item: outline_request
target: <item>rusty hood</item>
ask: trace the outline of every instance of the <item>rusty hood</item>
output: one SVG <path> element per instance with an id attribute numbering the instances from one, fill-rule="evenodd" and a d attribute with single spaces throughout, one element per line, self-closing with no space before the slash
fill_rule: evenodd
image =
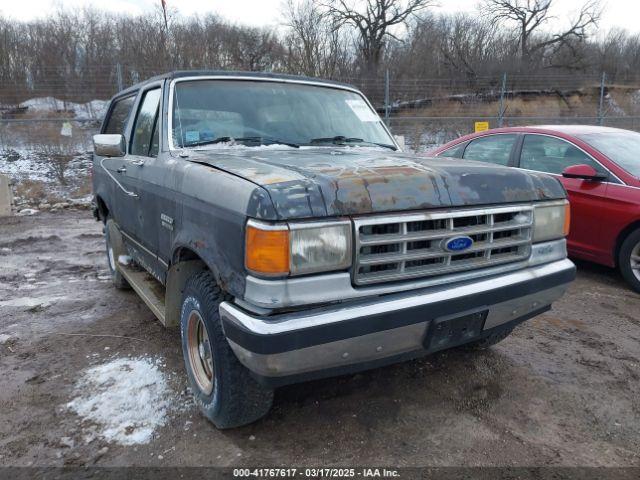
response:
<path id="1" fill-rule="evenodd" d="M 564 198 L 566 193 L 559 181 L 553 177 L 485 163 L 455 159 L 431 158 L 377 149 L 344 147 L 340 148 L 259 149 L 195 151 L 188 160 L 206 164 L 245 179 L 266 190 L 273 204 L 278 219 L 285 219 L 350 215 L 448 207 L 486 205 L 510 202 L 522 202 Z"/>

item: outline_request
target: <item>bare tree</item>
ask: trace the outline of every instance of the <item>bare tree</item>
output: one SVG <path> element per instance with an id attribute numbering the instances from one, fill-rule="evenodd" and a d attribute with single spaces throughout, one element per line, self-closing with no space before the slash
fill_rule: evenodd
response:
<path id="1" fill-rule="evenodd" d="M 414 83 L 416 79 L 439 79 L 443 90 L 465 78 L 467 90 L 505 72 L 527 74 L 541 68 L 597 74 L 606 69 L 608 78 L 637 77 L 640 66 L 640 35 L 618 31 L 596 37 L 588 37 L 599 16 L 598 4 L 591 0 L 565 29 L 556 28 L 557 23 L 550 20 L 559 1 L 543 0 L 482 0 L 488 15 L 435 14 L 428 7 L 434 0 L 292 0 L 282 9 L 284 29 L 258 29 L 229 22 L 214 14 L 185 17 L 171 13 L 167 30 L 161 12 L 136 16 L 112 14 L 95 9 L 60 10 L 48 17 L 26 22 L 11 21 L 0 16 L 0 103 L 4 115 L 13 115 L 8 108 L 35 97 L 54 97 L 58 100 L 83 103 L 95 99 L 107 99 L 114 93 L 121 80 L 124 86 L 170 69 L 234 69 L 280 71 L 354 81 L 378 102 L 382 97 L 380 69 L 389 68 L 393 86 L 391 95 L 397 99 L 409 100 L 423 94 Z M 367 79 L 377 74 L 377 81 L 370 83 Z"/>
<path id="2" fill-rule="evenodd" d="M 544 54 L 546 49 L 552 48 L 557 49 L 577 40 L 581 41 L 586 38 L 589 27 L 598 25 L 601 14 L 599 0 L 589 0 L 585 3 L 567 29 L 560 33 L 556 33 L 549 36 L 539 34 L 543 28 L 553 17 L 550 12 L 553 0 L 485 0 L 484 5 L 489 16 L 494 20 L 502 20 L 516 24 L 518 43 L 521 59 L 526 63 L 530 62 L 534 54 Z"/>
<path id="3" fill-rule="evenodd" d="M 336 25 L 334 19 L 313 0 L 288 0 L 283 5 L 283 13 L 287 33 L 283 40 L 289 51 L 287 71 L 307 75 L 334 78 L 343 74 L 351 68 L 352 58 L 348 46 L 348 40 Z"/>
<path id="4" fill-rule="evenodd" d="M 356 28 L 358 35 L 358 47 L 364 63 L 366 74 L 373 76 L 377 74 L 386 43 L 387 37 L 398 38 L 390 30 L 397 25 L 405 25 L 409 17 L 435 4 L 432 0 L 368 0 L 359 3 L 364 5 L 356 8 L 346 0 L 337 0 L 327 1 L 317 0 L 334 20 L 336 27 L 349 26 Z"/>
<path id="5" fill-rule="evenodd" d="M 288 60 L 288 70 L 310 76 L 334 77 L 340 61 L 345 59 L 346 51 L 339 29 L 333 28 L 332 23 L 328 17 L 313 0 L 304 0 L 298 1 L 288 0 L 283 5 L 283 14 L 287 31 L 284 41 L 289 51 Z"/>
<path id="6" fill-rule="evenodd" d="M 482 70 L 486 71 L 495 56 L 495 40 L 498 33 L 491 23 L 462 13 L 440 19 L 440 30 L 446 32 L 438 43 L 443 57 L 443 63 L 454 71 L 463 74 L 471 84 Z"/>

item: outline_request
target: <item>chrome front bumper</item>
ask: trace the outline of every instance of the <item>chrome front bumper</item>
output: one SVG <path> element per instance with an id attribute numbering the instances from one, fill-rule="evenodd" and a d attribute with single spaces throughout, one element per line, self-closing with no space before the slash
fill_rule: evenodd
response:
<path id="1" fill-rule="evenodd" d="M 437 350 L 426 346 L 430 325 L 435 321 L 482 312 L 485 316 L 482 334 L 474 340 L 501 328 L 507 328 L 549 309 L 552 302 L 561 297 L 575 276 L 575 266 L 567 258 L 553 262 L 501 275 L 452 285 L 435 287 L 356 300 L 343 304 L 272 316 L 259 316 L 229 302 L 220 304 L 220 314 L 229 344 L 241 362 L 258 377 L 274 384 L 290 383 L 302 380 L 373 367 L 407 357 L 417 356 Z"/>

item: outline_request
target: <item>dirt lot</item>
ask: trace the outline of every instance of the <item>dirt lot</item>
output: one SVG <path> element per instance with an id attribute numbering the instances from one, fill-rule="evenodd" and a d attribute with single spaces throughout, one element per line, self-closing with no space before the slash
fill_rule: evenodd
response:
<path id="1" fill-rule="evenodd" d="M 100 226 L 84 211 L 68 211 L 0 221 L 0 465 L 255 465 L 396 465 L 400 466 L 491 465 L 545 465 L 640 466 L 640 296 L 628 290 L 615 271 L 580 263 L 578 279 L 552 311 L 521 326 L 509 339 L 485 353 L 450 351 L 419 360 L 351 376 L 291 386 L 278 390 L 273 411 L 259 423 L 231 431 L 218 431 L 199 415 L 186 388 L 178 331 L 164 329 L 134 293 L 114 290 L 107 274 Z M 97 369 L 119 365 L 118 375 L 109 377 L 96 395 L 85 388 Z M 122 431 L 109 430 L 109 420 L 120 421 L 129 414 L 134 420 Z M 140 368 L 148 378 L 141 384 L 120 385 Z M 113 406 L 109 419 L 95 420 L 101 409 Z M 137 392 L 123 398 L 116 392 Z"/>

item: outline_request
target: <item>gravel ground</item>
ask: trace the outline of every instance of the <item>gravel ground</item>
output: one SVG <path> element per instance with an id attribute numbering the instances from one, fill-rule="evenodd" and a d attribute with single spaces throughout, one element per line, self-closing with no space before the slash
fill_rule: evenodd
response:
<path id="1" fill-rule="evenodd" d="M 219 432 L 197 413 L 186 386 L 178 330 L 165 330 L 134 293 L 117 291 L 110 283 L 104 257 L 101 227 L 84 211 L 65 211 L 28 217 L 0 219 L 0 465 L 200 466 L 349 465 L 444 466 L 534 466 L 539 465 L 640 466 L 640 347 L 640 296 L 630 291 L 615 271 L 580 262 L 577 280 L 553 310 L 522 325 L 508 339 L 486 352 L 475 353 L 453 350 L 406 363 L 349 376 L 279 388 L 272 412 L 264 419 L 247 427 Z"/>

